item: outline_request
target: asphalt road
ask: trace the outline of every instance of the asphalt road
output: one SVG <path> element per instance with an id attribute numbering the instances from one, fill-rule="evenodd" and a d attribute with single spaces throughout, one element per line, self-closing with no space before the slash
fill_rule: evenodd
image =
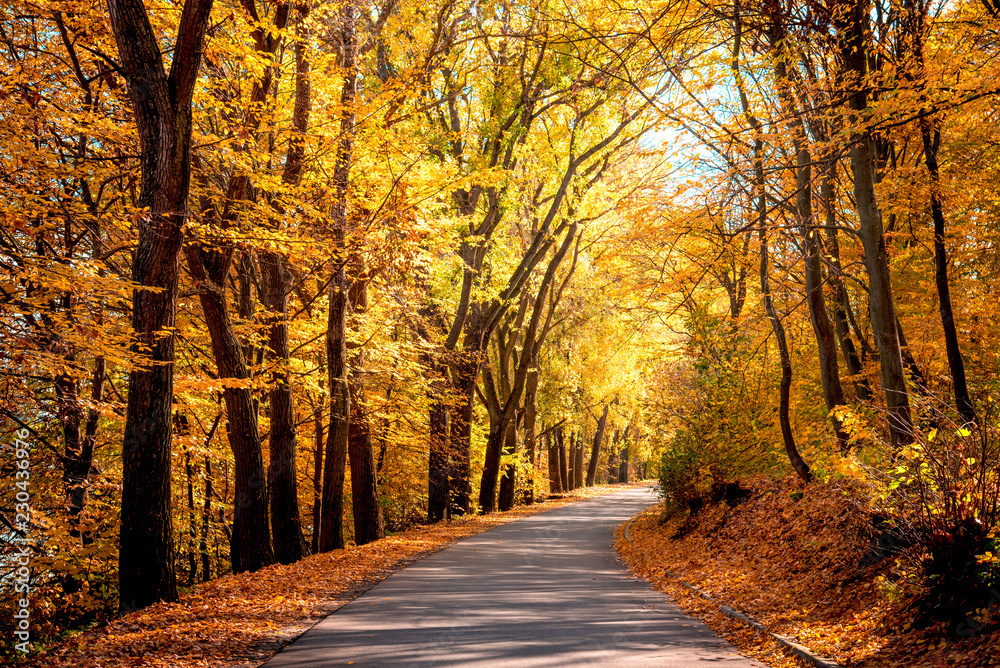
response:
<path id="1" fill-rule="evenodd" d="M 473 536 L 399 571 L 320 622 L 265 664 L 266 668 L 315 668 L 321 666 L 509 666 L 513 667 L 622 666 L 762 668 L 689 616 L 642 580 L 631 578 L 611 546 L 614 527 L 656 501 L 652 491 L 633 488 L 531 517 Z"/>

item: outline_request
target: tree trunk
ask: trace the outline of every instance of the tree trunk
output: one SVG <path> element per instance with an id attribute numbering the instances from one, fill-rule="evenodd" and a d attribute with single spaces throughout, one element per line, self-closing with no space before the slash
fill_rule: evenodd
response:
<path id="1" fill-rule="evenodd" d="M 785 19 L 775 0 L 768 2 L 770 23 L 768 35 L 773 56 L 776 87 L 792 138 L 796 162 L 795 168 L 796 184 L 796 222 L 802 235 L 803 245 L 806 300 L 818 350 L 821 383 L 828 414 L 842 453 L 847 451 L 849 438 L 834 410 L 844 402 L 836 351 L 837 344 L 834 330 L 827 312 L 823 289 L 822 262 L 818 235 L 813 218 L 812 195 L 812 159 L 804 124 L 789 79 L 785 62 L 788 54 L 783 52 L 786 42 Z"/>
<path id="2" fill-rule="evenodd" d="M 268 489 L 258 425 L 258 415 L 250 383 L 226 386 L 223 393 L 226 406 L 227 434 L 234 457 L 235 471 L 235 501 L 234 506 L 232 564 L 234 573 L 253 571 L 273 563 L 268 515 Z M 233 251 L 232 247 L 204 249 L 189 243 L 185 248 L 189 271 L 201 287 L 199 296 L 220 378 L 247 381 L 251 380 L 251 371 L 229 313 L 225 289 L 229 277 Z"/>
<path id="3" fill-rule="evenodd" d="M 566 469 L 567 491 L 573 491 L 576 487 L 576 478 L 574 470 L 576 459 L 576 447 L 577 441 L 575 432 L 570 431 L 568 435 L 568 442 L 565 447 L 566 459 Z"/>
<path id="4" fill-rule="evenodd" d="M 311 551 L 316 555 L 319 551 L 319 543 L 321 531 L 322 511 L 322 498 L 324 462 L 324 434 L 325 430 L 323 422 L 323 403 L 321 397 L 316 403 L 313 413 L 314 439 L 313 446 L 313 497 Z M 321 364 L 321 371 L 325 365 Z"/>
<path id="5" fill-rule="evenodd" d="M 261 254 L 262 284 L 261 298 L 269 313 L 268 357 L 277 367 L 273 375 L 269 399 L 270 420 L 268 484 L 270 489 L 271 526 L 276 560 L 281 563 L 294 563 L 308 553 L 300 519 L 297 485 L 296 456 L 297 447 L 293 396 L 289 373 L 290 354 L 288 328 L 288 306 L 294 280 L 284 257 L 277 253 L 266 251 Z M 309 10 L 308 4 L 297 5 L 300 17 L 295 29 L 300 40 L 295 42 L 296 91 L 292 122 L 293 132 L 289 139 L 282 179 L 286 186 L 298 186 L 303 168 L 305 141 L 311 102 L 310 67 L 303 24 Z M 280 215 L 284 210 L 273 204 Z"/>
<path id="6" fill-rule="evenodd" d="M 500 483 L 498 499 L 498 510 L 507 511 L 514 507 L 514 495 L 516 484 L 516 475 L 517 467 L 513 464 L 508 464 L 505 468 Z M 517 450 L 517 421 L 516 417 L 508 423 L 505 439 L 504 456 L 513 456 Z"/>
<path id="7" fill-rule="evenodd" d="M 875 175 L 875 155 L 874 140 L 869 130 L 856 130 L 851 140 L 850 154 L 855 200 L 859 218 L 859 233 L 862 243 L 869 282 L 869 303 L 870 319 L 880 360 L 881 378 L 886 401 L 891 442 L 895 448 L 913 441 L 913 427 L 896 324 L 896 315 L 881 216 L 874 189 Z M 868 108 L 868 94 L 864 86 L 867 73 L 869 6 L 868 0 L 856 0 L 838 20 L 838 31 L 842 36 L 841 54 L 847 74 L 852 77 L 855 91 L 849 95 L 850 123 L 862 125 Z"/>
<path id="8" fill-rule="evenodd" d="M 300 519 L 297 487 L 296 454 L 297 448 L 293 396 L 289 373 L 290 353 L 288 331 L 288 300 L 292 285 L 292 276 L 285 266 L 284 259 L 276 253 L 264 253 L 261 259 L 263 281 L 262 300 L 269 312 L 268 358 L 277 366 L 272 375 L 272 387 L 269 394 L 269 410 L 270 424 L 268 482 L 270 493 L 271 526 L 276 560 L 280 563 L 293 563 L 307 554 Z"/>
<path id="9" fill-rule="evenodd" d="M 760 244 L 760 279 L 762 299 L 778 345 L 781 364 L 781 377 L 779 403 L 779 422 L 786 453 L 793 468 L 800 477 L 807 482 L 811 479 L 811 472 L 798 452 L 790 426 L 789 411 L 789 397 L 792 378 L 792 370 L 784 328 L 773 302 L 769 284 L 767 228 L 767 199 L 763 157 L 764 147 L 761 124 L 751 112 L 739 68 L 739 59 L 742 31 L 741 17 L 737 11 L 734 18 L 735 36 L 731 66 L 739 94 L 743 113 L 755 133 L 753 151 L 754 183 L 756 198 L 757 231 Z"/>
<path id="10" fill-rule="evenodd" d="M 428 513 L 428 521 L 436 522 L 446 518 L 449 507 L 449 479 L 450 475 L 449 464 L 449 411 L 443 400 L 438 399 L 433 402 L 430 410 L 429 431 Z"/>
<path id="11" fill-rule="evenodd" d="M 192 98 L 201 58 L 203 40 L 212 9 L 212 0 L 186 0 L 183 7 L 169 72 L 164 68 L 159 41 L 141 0 L 108 0 L 109 14 L 133 108 L 141 155 L 141 184 L 137 207 L 149 212 L 139 222 L 139 237 L 134 256 L 132 280 L 138 287 L 133 291 L 132 324 L 137 339 L 132 351 L 141 363 L 130 372 L 122 455 L 122 488 L 119 563 L 119 609 L 126 613 L 160 600 L 177 600 L 171 504 L 171 424 L 173 393 L 174 346 L 179 262 L 190 182 L 191 166 Z"/>
<path id="12" fill-rule="evenodd" d="M 613 484 L 618 482 L 618 471 L 619 467 L 618 454 L 618 445 L 620 438 L 620 429 L 616 428 L 613 435 L 609 452 L 606 482 Z"/>
<path id="13" fill-rule="evenodd" d="M 325 457 L 320 549 L 324 552 L 344 547 L 343 524 L 343 501 L 350 418 L 350 394 L 347 362 L 346 317 L 349 303 L 346 267 L 348 252 L 346 242 L 349 181 L 356 130 L 357 62 L 357 45 L 355 5 L 349 1 L 341 7 L 334 33 L 340 50 L 339 59 L 344 75 L 341 94 L 340 137 L 332 176 L 334 203 L 330 210 L 335 253 L 332 259 L 333 269 L 328 291 L 330 300 L 326 338 L 331 410 Z"/>
<path id="14" fill-rule="evenodd" d="M 584 444 L 582 430 L 578 435 L 576 442 L 575 452 L 574 475 L 574 488 L 578 488 L 583 487 L 584 481 Z"/>
<path id="15" fill-rule="evenodd" d="M 935 271 L 935 282 L 939 299 L 939 311 L 944 334 L 946 351 L 952 378 L 957 408 L 963 424 L 974 423 L 976 419 L 976 411 L 969 395 L 963 358 L 958 340 L 948 278 L 948 263 L 945 232 L 945 220 L 943 212 L 939 169 L 937 157 L 940 141 L 940 131 L 935 129 L 932 134 L 930 122 L 925 120 L 921 125 L 925 162 L 931 179 L 931 190 L 930 203 L 934 229 Z"/>
<path id="16" fill-rule="evenodd" d="M 208 550 L 208 542 L 212 508 L 213 483 L 211 461 L 207 454 L 205 460 L 204 493 L 204 503 L 202 513 L 202 522 L 200 539 L 199 544 L 199 551 L 201 556 L 202 572 L 202 582 L 208 582 L 211 578 L 210 556 Z"/>
<path id="17" fill-rule="evenodd" d="M 560 428 L 556 433 L 557 448 L 558 448 L 559 463 L 560 485 L 563 492 L 569 492 L 572 488 L 568 476 L 568 469 L 567 454 L 563 430 Z"/>
<path id="18" fill-rule="evenodd" d="M 547 452 L 547 464 L 549 483 L 549 495 L 561 494 L 563 490 L 562 488 L 559 462 L 558 443 L 558 439 L 551 433 L 546 434 Z"/>
<path id="19" fill-rule="evenodd" d="M 364 383 L 364 349 L 359 347 L 356 351 L 351 370 L 350 398 L 351 414 L 349 428 L 348 451 L 350 462 L 353 512 L 356 544 L 362 545 L 385 537 L 385 527 L 382 509 L 377 487 L 374 452 L 372 444 L 370 421 Z M 355 282 L 352 293 L 355 312 L 364 316 L 368 308 L 367 279 Z"/>
<path id="20" fill-rule="evenodd" d="M 829 272 L 827 279 L 831 289 L 833 317 L 837 336 L 848 372 L 852 377 L 857 399 L 862 402 L 870 402 L 871 392 L 867 378 L 861 375 L 863 371 L 861 360 L 851 335 L 849 320 L 849 312 L 852 308 L 849 296 L 843 281 L 843 272 L 841 267 L 836 215 L 836 201 L 834 171 L 836 163 L 835 159 L 828 159 L 825 164 L 821 185 L 821 195 L 825 212 L 826 234 L 826 249 L 832 268 Z"/>
<path id="21" fill-rule="evenodd" d="M 610 404 L 606 404 L 602 414 L 598 421 L 591 452 L 591 456 L 587 472 L 586 485 L 590 487 L 595 485 L 597 471 L 600 459 L 601 446 L 606 428 L 608 416 L 610 408 Z"/>
<path id="22" fill-rule="evenodd" d="M 524 503 L 528 505 L 533 504 L 535 499 L 536 451 L 537 396 L 538 378 L 537 359 L 533 359 L 526 380 L 524 403 L 524 447 L 526 457 L 529 463 L 527 480 L 525 482 Z"/>
<path id="23" fill-rule="evenodd" d="M 454 368 L 456 401 L 452 414 L 450 435 L 451 451 L 451 465 L 449 473 L 449 485 L 451 494 L 450 505 L 450 516 L 462 516 L 471 511 L 471 479 L 470 475 L 471 441 L 471 432 L 476 384 L 478 379 L 480 362 L 478 352 L 465 352 Z"/>

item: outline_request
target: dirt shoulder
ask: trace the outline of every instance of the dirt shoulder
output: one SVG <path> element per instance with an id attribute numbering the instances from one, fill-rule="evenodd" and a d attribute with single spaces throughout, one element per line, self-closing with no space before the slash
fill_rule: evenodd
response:
<path id="1" fill-rule="evenodd" d="M 1000 665 L 1000 632 L 988 609 L 965 621 L 963 636 L 948 633 L 948 622 L 935 623 L 923 629 L 914 628 L 917 590 L 901 579 L 908 565 L 905 557 L 875 558 L 872 552 L 871 520 L 853 504 L 843 488 L 816 483 L 803 488 L 789 478 L 779 482 L 760 477 L 749 482 L 750 494 L 746 501 L 732 508 L 724 503 L 704 509 L 683 527 L 686 517 L 679 516 L 662 523 L 659 509 L 642 513 L 629 524 L 628 540 L 619 528 L 616 546 L 634 573 L 673 597 L 685 610 L 701 619 L 749 655 L 777 668 L 801 665 L 776 643 L 718 612 L 720 604 L 729 606 L 759 619 L 769 630 L 791 638 L 842 665 L 869 668 L 889 666 L 981 668 Z M 716 603 L 708 602 L 680 584 L 683 580 L 710 594 Z"/>

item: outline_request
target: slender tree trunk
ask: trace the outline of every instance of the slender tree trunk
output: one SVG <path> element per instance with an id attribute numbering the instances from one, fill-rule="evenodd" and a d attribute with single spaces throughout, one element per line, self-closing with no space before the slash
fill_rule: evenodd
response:
<path id="1" fill-rule="evenodd" d="M 211 578 L 211 568 L 210 557 L 208 549 L 208 542 L 212 509 L 213 481 L 211 461 L 207 454 L 204 459 L 205 463 L 204 488 L 204 503 L 202 513 L 202 520 L 201 533 L 199 545 L 199 551 L 201 556 L 202 570 L 202 582 L 208 582 Z"/>
<path id="2" fill-rule="evenodd" d="M 576 460 L 576 451 L 577 437 L 575 432 L 570 431 L 568 435 L 568 442 L 565 449 L 566 455 L 566 470 L 567 490 L 572 491 L 576 489 L 574 468 Z"/>
<path id="3" fill-rule="evenodd" d="M 793 468 L 800 477 L 807 482 L 811 479 L 811 472 L 798 452 L 791 429 L 789 415 L 789 399 L 792 376 L 792 370 L 784 328 L 773 302 L 769 284 L 767 226 L 767 202 L 763 155 L 764 147 L 761 124 L 751 112 L 739 67 L 739 59 L 742 31 L 742 25 L 738 9 L 735 14 L 735 37 L 731 67 L 737 86 L 744 115 L 755 134 L 753 151 L 754 187 L 756 192 L 757 228 L 760 245 L 760 279 L 762 299 L 778 345 L 781 364 L 781 377 L 779 401 L 779 422 L 786 453 Z"/>
<path id="4" fill-rule="evenodd" d="M 187 484 L 188 524 L 188 566 L 189 570 L 188 577 L 188 587 L 194 586 L 197 576 L 197 558 L 196 554 L 197 544 L 197 530 L 193 483 L 194 471 L 191 459 L 190 449 L 185 447 L 184 451 L 186 480 Z"/>
<path id="5" fill-rule="evenodd" d="M 246 383 L 226 387 L 223 392 L 226 407 L 228 439 L 234 456 L 236 496 L 234 506 L 232 564 L 234 573 L 257 570 L 274 562 L 268 516 L 268 492 L 258 425 L 258 415 L 252 388 Z M 229 312 L 225 289 L 234 253 L 233 249 L 203 249 L 192 244 L 185 247 L 189 270 L 193 278 L 202 286 L 199 296 L 220 378 L 248 381 L 251 377 L 250 366 L 244 356 L 244 349 L 236 334 Z"/>
<path id="6" fill-rule="evenodd" d="M 514 495 L 516 484 L 516 473 L 517 469 L 514 464 L 507 464 L 500 482 L 498 498 L 498 510 L 507 511 L 514 507 Z M 508 423 L 505 437 L 504 456 L 513 456 L 517 450 L 517 421 L 516 417 Z"/>
<path id="7" fill-rule="evenodd" d="M 563 492 L 560 472 L 558 448 L 558 439 L 551 433 L 546 434 L 547 452 L 547 463 L 549 483 L 549 495 L 560 494 Z"/>
<path id="8" fill-rule="evenodd" d="M 132 279 L 137 288 L 133 291 L 132 324 L 137 339 L 132 351 L 140 362 L 129 374 L 125 430 L 122 451 L 122 489 L 119 561 L 119 609 L 125 613 L 161 600 L 177 600 L 171 504 L 171 422 L 173 393 L 174 344 L 179 266 L 191 173 L 192 98 L 201 58 L 203 40 L 211 14 L 212 0 L 185 0 L 169 71 L 164 66 L 158 39 L 141 0 L 108 0 L 109 16 L 133 107 L 141 155 L 141 184 L 137 208 L 149 212 L 139 223 L 139 237 L 134 256 Z"/>
<path id="9" fill-rule="evenodd" d="M 796 162 L 796 221 L 802 235 L 803 245 L 806 300 L 818 350 L 821 383 L 828 414 L 842 452 L 847 452 L 849 438 L 834 410 L 844 402 L 836 351 L 837 342 L 834 329 L 827 312 L 823 289 L 822 263 L 819 238 L 813 218 L 812 193 L 812 157 L 803 121 L 794 95 L 791 90 L 786 64 L 784 15 L 775 0 L 769 0 L 768 11 L 771 20 L 768 35 L 773 55 L 774 68 L 777 90 L 792 136 Z"/>
<path id="10" fill-rule="evenodd" d="M 879 355 L 882 385 L 886 401 L 891 442 L 897 448 L 913 441 L 913 427 L 897 330 L 895 308 L 881 215 L 874 190 L 875 176 L 875 153 L 874 140 L 870 131 L 862 129 L 855 132 L 851 140 L 850 155 L 855 199 L 859 218 L 859 233 L 862 243 L 869 282 L 869 305 L 870 319 Z M 849 97 L 850 123 L 864 124 L 863 116 L 868 109 L 868 97 L 866 87 L 869 28 L 869 0 L 855 0 L 838 20 L 838 31 L 842 36 L 841 52 L 846 72 L 852 79 L 851 85 L 856 89 Z"/>
<path id="11" fill-rule="evenodd" d="M 524 504 L 532 505 L 535 499 L 536 451 L 537 396 L 538 380 L 537 358 L 533 358 L 526 380 L 524 407 L 524 443 L 525 453 L 529 463 L 528 472 L 528 478 L 525 482 Z"/>
<path id="12" fill-rule="evenodd" d="M 321 397 L 315 405 L 313 415 L 314 436 L 313 443 L 313 489 L 312 528 L 311 549 L 313 554 L 318 554 L 321 530 L 322 514 L 322 499 L 324 463 L 324 436 L 325 430 L 323 422 L 323 402 Z M 321 364 L 321 368 L 326 365 Z"/>
<path id="13" fill-rule="evenodd" d="M 870 402 L 871 392 L 867 378 L 862 375 L 863 369 L 860 357 L 851 335 L 848 311 L 853 308 L 842 277 L 843 273 L 841 266 L 838 234 L 836 224 L 835 159 L 828 159 L 825 164 L 821 184 L 821 195 L 825 212 L 826 234 L 826 249 L 832 268 L 828 275 L 828 282 L 831 288 L 833 317 L 837 336 L 848 372 L 852 377 L 857 399 L 862 402 Z"/>
<path id="14" fill-rule="evenodd" d="M 349 183 L 356 129 L 357 63 L 356 9 L 351 1 L 341 6 L 336 33 L 340 49 L 340 59 L 344 75 L 341 97 L 340 139 L 332 177 L 335 199 L 331 212 L 335 254 L 332 260 L 334 267 L 329 287 L 329 308 L 326 341 L 331 405 L 330 420 L 325 455 L 320 550 L 324 552 L 344 547 L 343 522 L 344 486 L 351 410 L 347 358 L 346 322 L 349 286 L 346 273 L 348 254 L 346 242 Z"/>
<path id="15" fill-rule="evenodd" d="M 300 519 L 297 481 L 296 452 L 297 448 L 293 394 L 289 375 L 290 353 L 288 325 L 289 313 L 289 299 L 295 279 L 288 269 L 286 259 L 278 253 L 266 251 L 261 254 L 262 283 L 261 298 L 269 313 L 268 357 L 276 366 L 269 395 L 270 420 L 268 484 L 270 489 L 271 526 L 276 560 L 281 563 L 294 563 L 308 553 Z M 298 4 L 299 18 L 295 29 L 299 39 L 295 42 L 296 91 L 292 122 L 293 132 L 289 139 L 282 179 L 286 186 L 298 186 L 304 166 L 305 139 L 311 103 L 310 64 L 303 25 L 309 10 L 308 3 Z M 282 207 L 273 205 L 281 215 Z"/>
<path id="16" fill-rule="evenodd" d="M 940 143 L 940 131 L 936 129 L 932 130 L 930 122 L 925 120 L 921 125 L 921 131 L 924 149 L 925 162 L 930 176 L 931 184 L 930 204 L 934 228 L 935 272 L 935 282 L 939 299 L 939 309 L 945 340 L 945 346 L 953 383 L 955 397 L 959 415 L 964 423 L 974 423 L 976 419 L 976 412 L 968 391 L 964 362 L 959 343 L 951 297 L 948 276 L 948 262 L 946 245 L 945 226 L 940 185 L 940 176 L 937 156 Z"/>
<path id="17" fill-rule="evenodd" d="M 370 420 L 364 380 L 364 349 L 359 347 L 355 353 L 351 370 L 350 397 L 351 414 L 349 428 L 348 450 L 351 472 L 352 501 L 356 544 L 362 545 L 385 537 L 385 527 L 382 509 L 377 487 L 374 452 L 372 444 Z M 363 316 L 368 310 L 367 279 L 356 281 L 352 293 L 355 312 Z"/>
<path id="18" fill-rule="evenodd" d="M 610 404 L 606 404 L 602 414 L 598 420 L 592 447 L 590 460 L 587 473 L 586 484 L 589 487 L 594 486 L 596 482 L 596 478 L 600 457 L 601 447 L 605 432 L 610 408 Z"/>
<path id="19" fill-rule="evenodd" d="M 561 488 L 564 492 L 568 492 L 572 490 L 568 475 L 567 451 L 563 432 L 561 429 L 556 433 L 559 461 L 560 483 Z"/>
<path id="20" fill-rule="evenodd" d="M 450 445 L 449 438 L 449 411 L 443 400 L 437 399 L 431 404 L 429 426 L 430 447 L 429 454 L 428 492 L 428 521 L 437 522 L 447 517 L 449 506 L 449 479 L 450 475 L 449 458 Z"/>
<path id="21" fill-rule="evenodd" d="M 582 430 L 578 435 L 576 440 L 574 470 L 574 488 L 579 488 L 584 486 L 584 444 Z"/>

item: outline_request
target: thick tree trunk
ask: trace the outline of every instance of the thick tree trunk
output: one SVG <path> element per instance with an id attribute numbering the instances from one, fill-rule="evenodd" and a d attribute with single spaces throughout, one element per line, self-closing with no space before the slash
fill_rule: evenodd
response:
<path id="1" fill-rule="evenodd" d="M 109 15 L 131 99 L 141 150 L 141 181 L 138 208 L 149 212 L 139 223 L 139 237 L 134 256 L 132 278 L 137 287 L 133 292 L 132 326 L 136 335 L 135 358 L 141 362 L 129 374 L 125 430 L 122 451 L 122 489 L 119 561 L 119 608 L 125 613 L 161 600 L 177 600 L 171 504 L 171 423 L 173 395 L 174 341 L 179 263 L 190 182 L 193 89 L 200 65 L 203 40 L 212 9 L 212 0 L 187 0 L 183 6 L 169 74 L 164 67 L 159 42 L 141 0 L 108 0 Z"/>
<path id="2" fill-rule="evenodd" d="M 319 551 L 325 552 L 344 547 L 343 518 L 344 490 L 349 433 L 350 405 L 349 381 L 346 360 L 346 339 L 347 285 L 345 269 L 343 265 L 336 271 L 330 287 L 330 304 L 326 340 L 330 394 L 330 414 L 324 460 L 323 491 Z"/>
<path id="3" fill-rule="evenodd" d="M 598 420 L 591 452 L 591 457 L 589 462 L 586 481 L 586 485 L 590 487 L 595 485 L 597 471 L 600 460 L 601 447 L 605 432 L 610 408 L 610 404 L 606 404 L 602 414 Z"/>
<path id="4" fill-rule="evenodd" d="M 268 357 L 277 367 L 272 380 L 273 385 L 269 395 L 270 420 L 268 485 L 270 489 L 272 535 L 276 560 L 281 563 L 293 563 L 308 554 L 299 513 L 296 464 L 296 436 L 293 395 L 289 375 L 290 354 L 288 328 L 288 309 L 294 278 L 287 267 L 285 258 L 275 252 L 263 252 L 261 262 L 263 288 L 260 295 L 269 313 Z M 303 23 L 310 8 L 306 3 L 298 5 L 299 19 L 296 28 L 299 39 L 295 44 L 296 78 L 296 93 L 292 120 L 293 134 L 290 138 L 282 178 L 283 184 L 291 186 L 298 185 L 303 169 L 305 141 L 311 102 L 310 67 Z M 272 204 L 281 214 L 281 207 Z"/>

